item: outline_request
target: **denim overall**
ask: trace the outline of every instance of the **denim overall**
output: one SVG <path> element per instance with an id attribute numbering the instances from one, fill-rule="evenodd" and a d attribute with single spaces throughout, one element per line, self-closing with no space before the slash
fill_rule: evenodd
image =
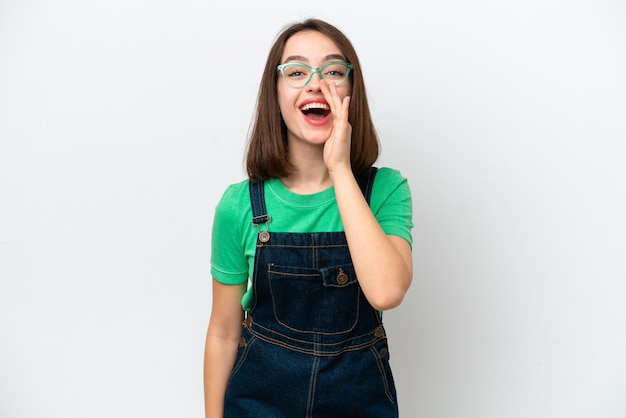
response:
<path id="1" fill-rule="evenodd" d="M 250 181 L 250 191 L 254 223 L 259 228 L 253 280 L 255 302 L 245 320 L 237 355 L 225 397 L 225 418 L 351 418 L 377 418 L 398 417 L 396 393 L 390 367 L 386 336 L 379 312 L 372 307 L 362 293 L 353 267 L 344 232 L 298 233 L 284 233 L 267 230 L 272 217 L 266 213 L 263 181 Z M 373 168 L 369 177 L 360 180 L 359 184 L 368 202 L 376 170 Z"/>

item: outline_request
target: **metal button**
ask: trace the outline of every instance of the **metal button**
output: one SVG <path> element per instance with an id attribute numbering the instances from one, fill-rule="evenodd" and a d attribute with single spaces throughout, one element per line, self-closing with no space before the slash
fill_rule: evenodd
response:
<path id="1" fill-rule="evenodd" d="M 336 277 L 336 281 L 341 285 L 345 284 L 347 283 L 349 279 L 347 275 L 345 274 L 341 268 L 340 267 L 338 276 Z"/>
<path id="2" fill-rule="evenodd" d="M 249 327 L 252 325 L 252 318 L 249 316 L 244 319 L 243 324 L 244 326 Z"/>
<path id="3" fill-rule="evenodd" d="M 383 326 L 378 326 L 375 330 L 374 335 L 376 336 L 374 337 L 380 338 L 384 336 L 385 334 L 385 332 Z"/>
<path id="4" fill-rule="evenodd" d="M 270 236 L 269 232 L 265 231 L 261 231 L 260 233 L 259 231 L 259 240 L 264 243 L 268 242 L 270 238 Z"/>
<path id="5" fill-rule="evenodd" d="M 245 347 L 246 345 L 246 341 L 244 337 L 243 336 L 240 338 L 239 345 L 241 347 Z"/>
<path id="6" fill-rule="evenodd" d="M 385 347 L 384 347 L 380 349 L 378 354 L 380 358 L 384 358 L 387 357 L 388 353 L 388 349 Z"/>

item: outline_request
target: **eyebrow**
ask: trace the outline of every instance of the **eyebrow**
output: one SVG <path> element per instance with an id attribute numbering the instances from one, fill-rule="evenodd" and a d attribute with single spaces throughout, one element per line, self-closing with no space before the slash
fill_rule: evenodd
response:
<path id="1" fill-rule="evenodd" d="M 302 62 L 306 63 L 309 62 L 309 59 L 303 56 L 299 55 L 292 55 L 287 57 L 284 61 L 285 63 L 295 61 Z M 338 60 L 342 61 L 346 61 L 346 59 L 343 55 L 339 54 L 329 54 L 324 57 L 324 61 Z"/>

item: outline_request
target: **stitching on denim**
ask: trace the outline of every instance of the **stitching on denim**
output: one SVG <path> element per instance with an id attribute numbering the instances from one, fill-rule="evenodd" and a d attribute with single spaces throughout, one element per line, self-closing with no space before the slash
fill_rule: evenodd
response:
<path id="1" fill-rule="evenodd" d="M 357 287 L 355 296 L 356 300 L 356 305 L 354 313 L 354 321 L 349 328 L 332 332 L 298 329 L 288 325 L 281 320 L 276 310 L 276 297 L 271 283 L 271 275 L 272 271 L 270 265 L 268 265 L 267 280 L 269 289 L 272 299 L 272 310 L 276 321 L 289 330 L 300 333 L 319 335 L 338 335 L 347 333 L 355 329 L 359 321 L 361 294 L 361 288 Z M 278 274 L 284 274 L 283 272 Z"/>
<path id="2" fill-rule="evenodd" d="M 347 352 L 360 350 L 374 345 L 383 340 L 386 340 L 386 335 L 376 338 L 372 332 L 358 337 L 346 339 L 336 343 L 324 343 L 305 341 L 301 341 L 279 333 L 255 323 L 248 330 L 261 340 L 290 350 L 305 354 L 323 357 L 332 357 Z M 275 333 L 281 339 L 270 336 Z M 313 347 L 309 348 L 296 345 L 297 344 Z M 262 331 L 268 332 L 266 334 Z M 364 340 L 359 342 L 358 340 Z"/>
<path id="3" fill-rule="evenodd" d="M 269 267 L 268 272 L 270 274 L 287 276 L 304 277 L 319 277 L 322 275 L 313 273 L 312 274 L 298 273 L 289 273 L 278 271 L 273 270 Z"/>
<path id="4" fill-rule="evenodd" d="M 309 384 L 309 388 L 307 410 L 307 417 L 310 418 L 313 416 L 313 410 L 315 398 L 315 387 L 316 389 L 318 371 L 320 359 L 319 357 L 315 357 L 313 362 Z"/>
<path id="5" fill-rule="evenodd" d="M 263 245 L 263 247 L 276 248 L 292 248 L 299 249 L 297 248 L 308 249 L 323 249 L 327 248 L 329 249 L 347 247 L 349 246 L 346 244 L 336 244 L 318 245 L 320 244 L 314 245 L 304 245 L 276 244 L 272 244 L 268 242 Z M 281 233 L 279 232 L 274 232 L 274 234 Z"/>
<path id="6" fill-rule="evenodd" d="M 262 209 L 259 206 L 259 199 L 260 199 L 259 195 L 261 194 L 259 190 L 260 180 L 250 180 L 249 186 L 250 190 L 251 200 L 253 212 L 253 219 L 264 214 L 262 213 Z"/>
<path id="7" fill-rule="evenodd" d="M 392 404 L 396 403 L 391 393 L 389 385 L 390 383 L 390 376 L 387 375 L 387 370 L 383 363 L 385 360 L 380 358 L 379 354 L 375 346 L 373 344 L 370 348 L 371 353 L 374 355 L 377 366 L 379 370 L 381 379 L 385 390 L 385 394 Z"/>
<path id="8" fill-rule="evenodd" d="M 333 343 L 326 343 L 321 345 L 333 346 L 339 344 L 346 344 L 351 341 L 364 338 L 370 335 L 374 335 L 375 329 L 383 325 L 378 316 L 377 311 L 371 308 L 371 312 L 376 319 L 376 325 L 373 330 L 359 335 L 350 337 Z M 302 344 L 312 344 L 312 341 L 298 339 L 290 336 L 279 331 L 262 325 L 257 322 L 254 322 L 256 326 L 272 334 L 274 334 L 295 342 Z M 304 336 L 314 335 L 318 335 L 331 337 L 347 333 L 353 330 L 351 330 L 344 332 L 331 333 L 323 332 L 304 332 L 296 330 L 292 330 L 293 332 L 306 335 Z M 361 298 L 359 298 L 359 304 L 358 308 L 360 313 L 360 308 Z M 357 315 L 357 323 L 359 322 Z"/>
<path id="9" fill-rule="evenodd" d="M 253 321 L 253 325 L 261 329 L 266 331 L 271 334 L 275 334 L 280 337 L 294 342 L 294 344 L 297 343 L 307 345 L 313 345 L 324 346 L 333 347 L 331 346 L 350 344 L 351 341 L 353 341 L 369 337 L 375 337 L 375 329 L 366 333 L 361 334 L 356 336 L 352 336 L 332 343 L 324 343 L 316 342 L 309 340 L 303 340 L 293 337 L 287 335 L 280 332 L 264 326 L 258 323 Z M 328 334 L 317 333 L 318 335 L 333 336 L 336 334 Z M 373 338 L 373 340 L 379 340 L 384 338 Z"/>
<path id="10" fill-rule="evenodd" d="M 352 262 L 349 263 L 344 263 L 328 266 L 324 268 L 314 267 L 299 267 L 279 265 L 274 263 L 269 264 L 268 267 L 267 274 L 294 277 L 320 277 L 321 283 L 324 287 L 339 288 L 344 288 L 359 282 Z M 345 268 L 350 274 L 347 282 L 340 284 L 333 280 L 332 277 L 329 277 L 328 272 L 340 272 Z M 310 273 L 300 273 L 303 271 L 313 271 Z"/>
<path id="11" fill-rule="evenodd" d="M 258 339 L 277 346 L 293 351 L 308 355 L 312 355 L 318 357 L 333 357 L 347 352 L 358 351 L 372 346 L 381 339 L 364 342 L 360 344 L 346 347 L 333 351 L 317 351 L 314 349 L 308 349 L 296 347 L 285 343 L 279 340 L 273 339 L 262 334 L 255 333 Z"/>
<path id="12" fill-rule="evenodd" d="M 234 377 L 244 364 L 249 352 L 255 341 L 257 341 L 257 337 L 253 334 L 249 341 L 247 341 L 240 358 L 234 366 L 231 372 L 231 375 L 229 379 L 229 383 Z"/>
<path id="13" fill-rule="evenodd" d="M 258 208 L 260 212 L 265 212 L 264 203 L 264 193 L 262 189 L 264 189 L 264 181 L 263 183 L 259 182 L 256 188 L 257 194 L 257 200 Z"/>

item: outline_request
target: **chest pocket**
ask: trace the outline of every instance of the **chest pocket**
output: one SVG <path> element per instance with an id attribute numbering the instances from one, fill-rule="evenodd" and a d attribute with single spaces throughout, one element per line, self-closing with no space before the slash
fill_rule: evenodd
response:
<path id="1" fill-rule="evenodd" d="M 284 326 L 296 331 L 308 333 L 314 333 L 337 334 L 349 331 L 356 325 L 360 306 L 360 287 L 352 264 L 347 264 L 319 269 L 282 266 L 271 264 L 268 267 L 268 276 L 274 314 L 277 321 Z"/>

